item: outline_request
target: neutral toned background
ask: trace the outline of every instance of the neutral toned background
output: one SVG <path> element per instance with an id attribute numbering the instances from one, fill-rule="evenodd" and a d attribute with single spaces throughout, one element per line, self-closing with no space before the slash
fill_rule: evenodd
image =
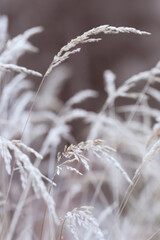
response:
<path id="1" fill-rule="evenodd" d="M 61 47 L 73 38 L 79 35 L 93 27 L 100 25 L 107 24 L 118 26 L 128 26 L 151 32 L 153 36 L 140 36 L 124 34 L 109 36 L 103 36 L 103 40 L 99 43 L 84 45 L 80 54 L 71 57 L 68 63 L 72 70 L 72 77 L 67 88 L 66 94 L 70 95 L 78 90 L 86 88 L 92 88 L 100 91 L 103 97 L 103 70 L 110 69 L 116 73 L 118 84 L 132 75 L 150 68 L 155 65 L 160 58 L 160 49 L 159 45 L 160 39 L 160 19 L 159 15 L 160 9 L 160 0 L 140 0 L 136 1 L 130 0 L 44 0 L 0 0 L 0 14 L 7 14 L 9 18 L 9 32 L 12 37 L 22 32 L 31 27 L 39 25 L 44 27 L 44 32 L 31 39 L 32 41 L 40 50 L 39 54 L 31 55 L 29 54 L 21 59 L 20 64 L 44 73 L 53 57 Z"/>

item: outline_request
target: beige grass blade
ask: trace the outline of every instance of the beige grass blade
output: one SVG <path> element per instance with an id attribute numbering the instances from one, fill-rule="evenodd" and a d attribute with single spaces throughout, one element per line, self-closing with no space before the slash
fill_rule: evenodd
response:
<path id="1" fill-rule="evenodd" d="M 80 50 L 79 48 L 74 50 L 73 50 L 76 46 L 80 44 L 96 42 L 101 40 L 101 38 L 91 38 L 91 36 L 93 36 L 97 35 L 101 33 L 108 34 L 129 33 L 132 33 L 142 35 L 142 34 L 149 35 L 150 33 L 143 31 L 138 30 L 134 28 L 126 27 L 115 27 L 107 25 L 103 25 L 98 27 L 97 27 L 90 30 L 77 37 L 76 38 L 71 40 L 68 44 L 61 48 L 57 55 L 54 58 L 47 71 L 46 72 L 44 77 L 48 76 L 50 72 L 51 72 L 53 68 L 68 58 L 70 54 L 73 54 Z"/>

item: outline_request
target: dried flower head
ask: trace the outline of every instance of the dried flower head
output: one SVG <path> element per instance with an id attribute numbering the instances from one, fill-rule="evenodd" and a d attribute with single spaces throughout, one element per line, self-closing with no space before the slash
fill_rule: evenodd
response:
<path id="1" fill-rule="evenodd" d="M 65 219 L 64 219 L 66 227 L 67 227 L 72 234 L 75 240 L 79 240 L 83 238 L 82 237 L 86 236 L 84 230 L 86 230 L 88 235 L 89 234 L 92 235 L 92 239 L 94 235 L 94 239 L 103 240 L 105 239 L 103 234 L 96 219 L 94 218 L 92 213 L 93 207 L 88 206 L 84 206 L 82 207 L 73 209 L 71 212 L 67 212 L 66 216 L 65 214 Z"/>

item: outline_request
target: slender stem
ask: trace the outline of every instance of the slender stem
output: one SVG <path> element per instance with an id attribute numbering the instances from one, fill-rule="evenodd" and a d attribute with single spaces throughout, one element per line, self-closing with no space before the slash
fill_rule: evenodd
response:
<path id="1" fill-rule="evenodd" d="M 130 185 L 125 195 L 125 196 L 122 201 L 119 208 L 118 212 L 118 216 L 120 216 L 122 213 L 131 195 L 131 194 L 133 191 L 139 180 L 141 176 L 142 175 L 138 175 L 135 179 L 134 178 L 133 185 Z"/>
<path id="2" fill-rule="evenodd" d="M 34 96 L 34 98 L 32 104 L 30 108 L 29 113 L 27 118 L 23 129 L 21 135 L 21 140 L 22 140 L 24 133 L 28 123 L 31 116 L 32 111 L 34 107 L 36 101 L 41 88 L 46 78 L 44 74 L 44 77 L 42 79 L 37 91 L 36 92 Z"/>
<path id="3" fill-rule="evenodd" d="M 7 193 L 5 201 L 5 204 L 3 212 L 3 216 L 2 219 L 3 217 L 2 222 L 2 231 L 3 229 L 3 225 L 5 224 L 6 214 L 7 208 L 7 204 L 9 196 L 9 194 L 11 187 L 12 182 L 14 173 L 14 169 L 16 164 L 16 160 L 14 160 L 12 172 L 11 170 L 11 176 L 9 180 L 9 185 L 8 186 Z M 2 233 L 1 231 L 0 235 L 0 237 Z"/>
<path id="4" fill-rule="evenodd" d="M 104 171 L 104 174 L 103 172 L 102 177 L 99 181 L 99 183 L 96 183 L 97 186 L 93 196 L 90 202 L 90 205 L 93 206 L 94 206 L 95 203 L 101 189 L 102 185 L 104 181 L 104 176 L 105 178 L 106 171 Z"/>
<path id="5" fill-rule="evenodd" d="M 65 220 L 64 218 L 61 229 L 60 234 L 59 240 L 62 240 L 63 238 L 63 230 L 65 222 Z"/>
<path id="6" fill-rule="evenodd" d="M 144 94 L 146 93 L 149 87 L 150 83 L 148 82 L 147 82 L 144 87 L 141 93 L 140 94 L 140 95 L 137 100 L 135 104 L 135 108 L 134 111 L 131 112 L 128 118 L 127 123 L 128 124 L 132 121 L 136 113 L 137 109 L 139 105 L 143 99 Z"/>
<path id="7" fill-rule="evenodd" d="M 153 240 L 160 232 L 160 227 L 157 231 L 148 238 L 146 239 L 149 240 Z"/>
<path id="8" fill-rule="evenodd" d="M 45 210 L 44 211 L 42 223 L 40 235 L 40 240 L 42 240 L 44 227 L 46 217 L 47 209 L 47 205 L 45 205 Z M 50 194 L 52 187 L 50 184 L 48 191 Z"/>
<path id="9" fill-rule="evenodd" d="M 40 240 L 42 240 L 43 235 L 44 227 L 46 216 L 47 210 L 47 206 L 45 206 L 45 210 L 44 211 L 42 223 L 40 235 Z M 55 170 L 52 180 L 52 183 L 54 181 L 54 177 L 55 177 L 57 172 L 56 171 L 56 167 Z M 51 184 L 48 188 L 48 192 L 50 193 L 52 188 L 52 186 Z"/>
<path id="10" fill-rule="evenodd" d="M 31 176 L 29 176 L 28 181 L 28 183 L 26 187 L 23 191 L 20 198 L 15 211 L 11 222 L 10 227 L 8 231 L 8 234 L 5 240 L 12 240 L 13 235 L 16 228 L 16 226 L 20 217 L 22 209 L 25 204 L 25 201 L 26 199 L 31 186 L 31 182 L 32 182 Z M 41 160 L 37 159 L 34 165 L 36 167 L 38 167 L 40 163 L 40 161 Z"/>
<path id="11" fill-rule="evenodd" d="M 16 226 L 17 224 L 22 211 L 22 209 L 23 207 L 27 196 L 31 185 L 31 177 L 27 185 L 27 186 L 23 192 L 19 200 L 18 205 L 17 204 L 16 210 L 12 219 L 9 230 L 8 229 L 8 234 L 6 238 L 6 240 L 10 240 L 13 239 L 13 235 L 16 228 Z"/>

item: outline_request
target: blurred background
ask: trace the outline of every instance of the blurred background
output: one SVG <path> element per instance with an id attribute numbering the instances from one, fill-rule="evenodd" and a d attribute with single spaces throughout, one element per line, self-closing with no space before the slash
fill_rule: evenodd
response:
<path id="1" fill-rule="evenodd" d="M 90 88 L 100 91 L 100 105 L 104 98 L 103 83 L 103 74 L 104 70 L 109 69 L 113 71 L 117 76 L 117 86 L 132 75 L 151 68 L 157 63 L 160 58 L 160 50 L 159 46 L 160 38 L 160 19 L 159 15 L 160 9 L 160 0 L 140 0 L 136 1 L 130 0 L 69 0 L 16 0 L 0 0 L 0 15 L 6 14 L 9 18 L 9 31 L 11 38 L 23 32 L 27 29 L 36 26 L 44 26 L 44 32 L 30 39 L 40 50 L 36 55 L 30 54 L 26 55 L 20 60 L 19 64 L 44 73 L 52 60 L 53 56 L 58 52 L 60 48 L 72 39 L 93 27 L 106 24 L 117 26 L 127 26 L 151 32 L 152 36 L 139 36 L 131 34 L 107 35 L 102 36 L 102 42 L 83 45 L 80 53 L 73 56 L 67 61 L 72 73 L 70 78 L 66 85 L 65 90 L 62 95 L 65 100 L 74 93 L 81 89 Z"/>
<path id="2" fill-rule="evenodd" d="M 64 102 L 75 93 L 81 90 L 89 88 L 100 92 L 99 98 L 87 100 L 83 107 L 98 113 L 106 98 L 104 87 L 103 74 L 106 69 L 113 71 L 117 77 L 116 82 L 117 86 L 121 85 L 124 81 L 133 75 L 150 69 L 155 66 L 160 59 L 160 0 L 29 0 L 0 0 L 0 15 L 8 15 L 10 39 L 14 37 L 28 29 L 37 26 L 42 26 L 44 31 L 28 40 L 40 49 L 36 54 L 25 54 L 20 60 L 18 64 L 40 72 L 45 73 L 53 58 L 61 48 L 72 39 L 97 26 L 107 24 L 114 26 L 127 26 L 150 32 L 150 36 L 141 36 L 133 34 L 101 35 L 102 41 L 90 44 L 84 44 L 80 53 L 73 55 L 64 63 L 54 70 L 43 86 L 44 90 L 40 96 L 41 101 L 37 100 L 36 104 L 45 110 L 51 109 L 60 114 L 47 115 L 42 111 L 33 111 L 33 121 L 29 122 L 24 142 L 39 152 L 44 156 L 40 169 L 44 175 L 52 179 L 55 168 L 56 152 L 64 150 L 64 144 L 77 143 L 83 140 L 97 138 L 104 139 L 107 144 L 117 149 L 116 158 L 131 177 L 139 164 L 146 150 L 145 143 L 151 132 L 151 123 L 153 116 L 143 114 L 137 117 L 136 123 L 129 125 L 135 115 L 136 109 L 128 114 L 129 121 L 121 121 L 117 118 L 124 113 L 115 115 L 114 110 L 105 115 L 105 121 L 97 118 L 98 115 L 89 115 L 93 120 L 93 124 L 84 123 L 80 120 L 68 122 L 62 121 L 66 113 L 61 111 Z M 54 193 L 55 200 L 60 216 L 74 207 L 93 203 L 96 207 L 97 214 L 104 211 L 105 207 L 111 206 L 113 210 L 108 210 L 113 214 L 104 223 L 104 230 L 110 229 L 119 236 L 111 239 L 150 239 L 136 236 L 154 232 L 153 226 L 159 228 L 159 201 L 160 197 L 159 186 L 159 166 L 158 161 L 145 172 L 143 178 L 130 201 L 126 213 L 127 218 L 115 220 L 114 213 L 128 186 L 114 168 L 117 164 L 113 164 L 109 157 L 108 166 L 104 161 L 100 162 L 98 158 L 91 164 L 91 171 L 87 172 L 81 180 L 66 172 L 55 181 L 60 185 Z M 20 96 L 13 95 L 14 102 L 8 96 L 8 102 L 4 100 L 6 112 L 1 111 L 5 120 L 0 125 L 2 135 L 10 139 L 21 139 L 26 120 L 27 107 L 19 110 L 22 101 L 26 95 L 17 91 Z M 29 210 L 28 201 L 20 225 L 16 227 L 23 229 L 22 234 L 30 228 L 33 221 L 38 236 L 44 217 L 43 204 L 35 201 Z M 11 212 L 17 205 L 17 201 L 21 190 L 17 182 L 19 175 L 14 175 L 13 183 L 15 187 L 11 187 Z M 7 194 L 7 179 L 3 171 L 0 188 L 2 184 Z M 42 79 L 34 77 L 35 90 Z M 154 139 L 154 131 L 151 140 L 159 139 L 160 125 Z M 62 89 L 58 89 L 57 79 L 65 84 Z M 46 234 L 48 234 L 48 226 L 53 226 L 46 221 Z M 116 221 L 121 229 L 114 227 Z M 26 104 L 30 104 L 31 100 L 29 96 Z M 121 230 L 125 237 L 119 237 Z M 29 217 L 33 211 L 35 218 Z M 147 211 L 152 208 L 152 215 Z M 126 103 L 129 104 L 129 100 L 125 98 Z M 32 239 L 29 237 L 22 236 L 26 239 Z M 131 237 L 135 230 L 135 237 Z M 148 108 L 148 113 L 153 109 Z M 4 92 L 2 86 L 0 91 Z M 68 81 L 63 81 L 66 77 Z M 118 100 L 118 105 L 122 99 Z M 68 114 L 72 115 L 72 110 Z M 146 179 L 151 181 L 147 183 Z M 5 227 L 7 232 L 9 228 Z"/>

